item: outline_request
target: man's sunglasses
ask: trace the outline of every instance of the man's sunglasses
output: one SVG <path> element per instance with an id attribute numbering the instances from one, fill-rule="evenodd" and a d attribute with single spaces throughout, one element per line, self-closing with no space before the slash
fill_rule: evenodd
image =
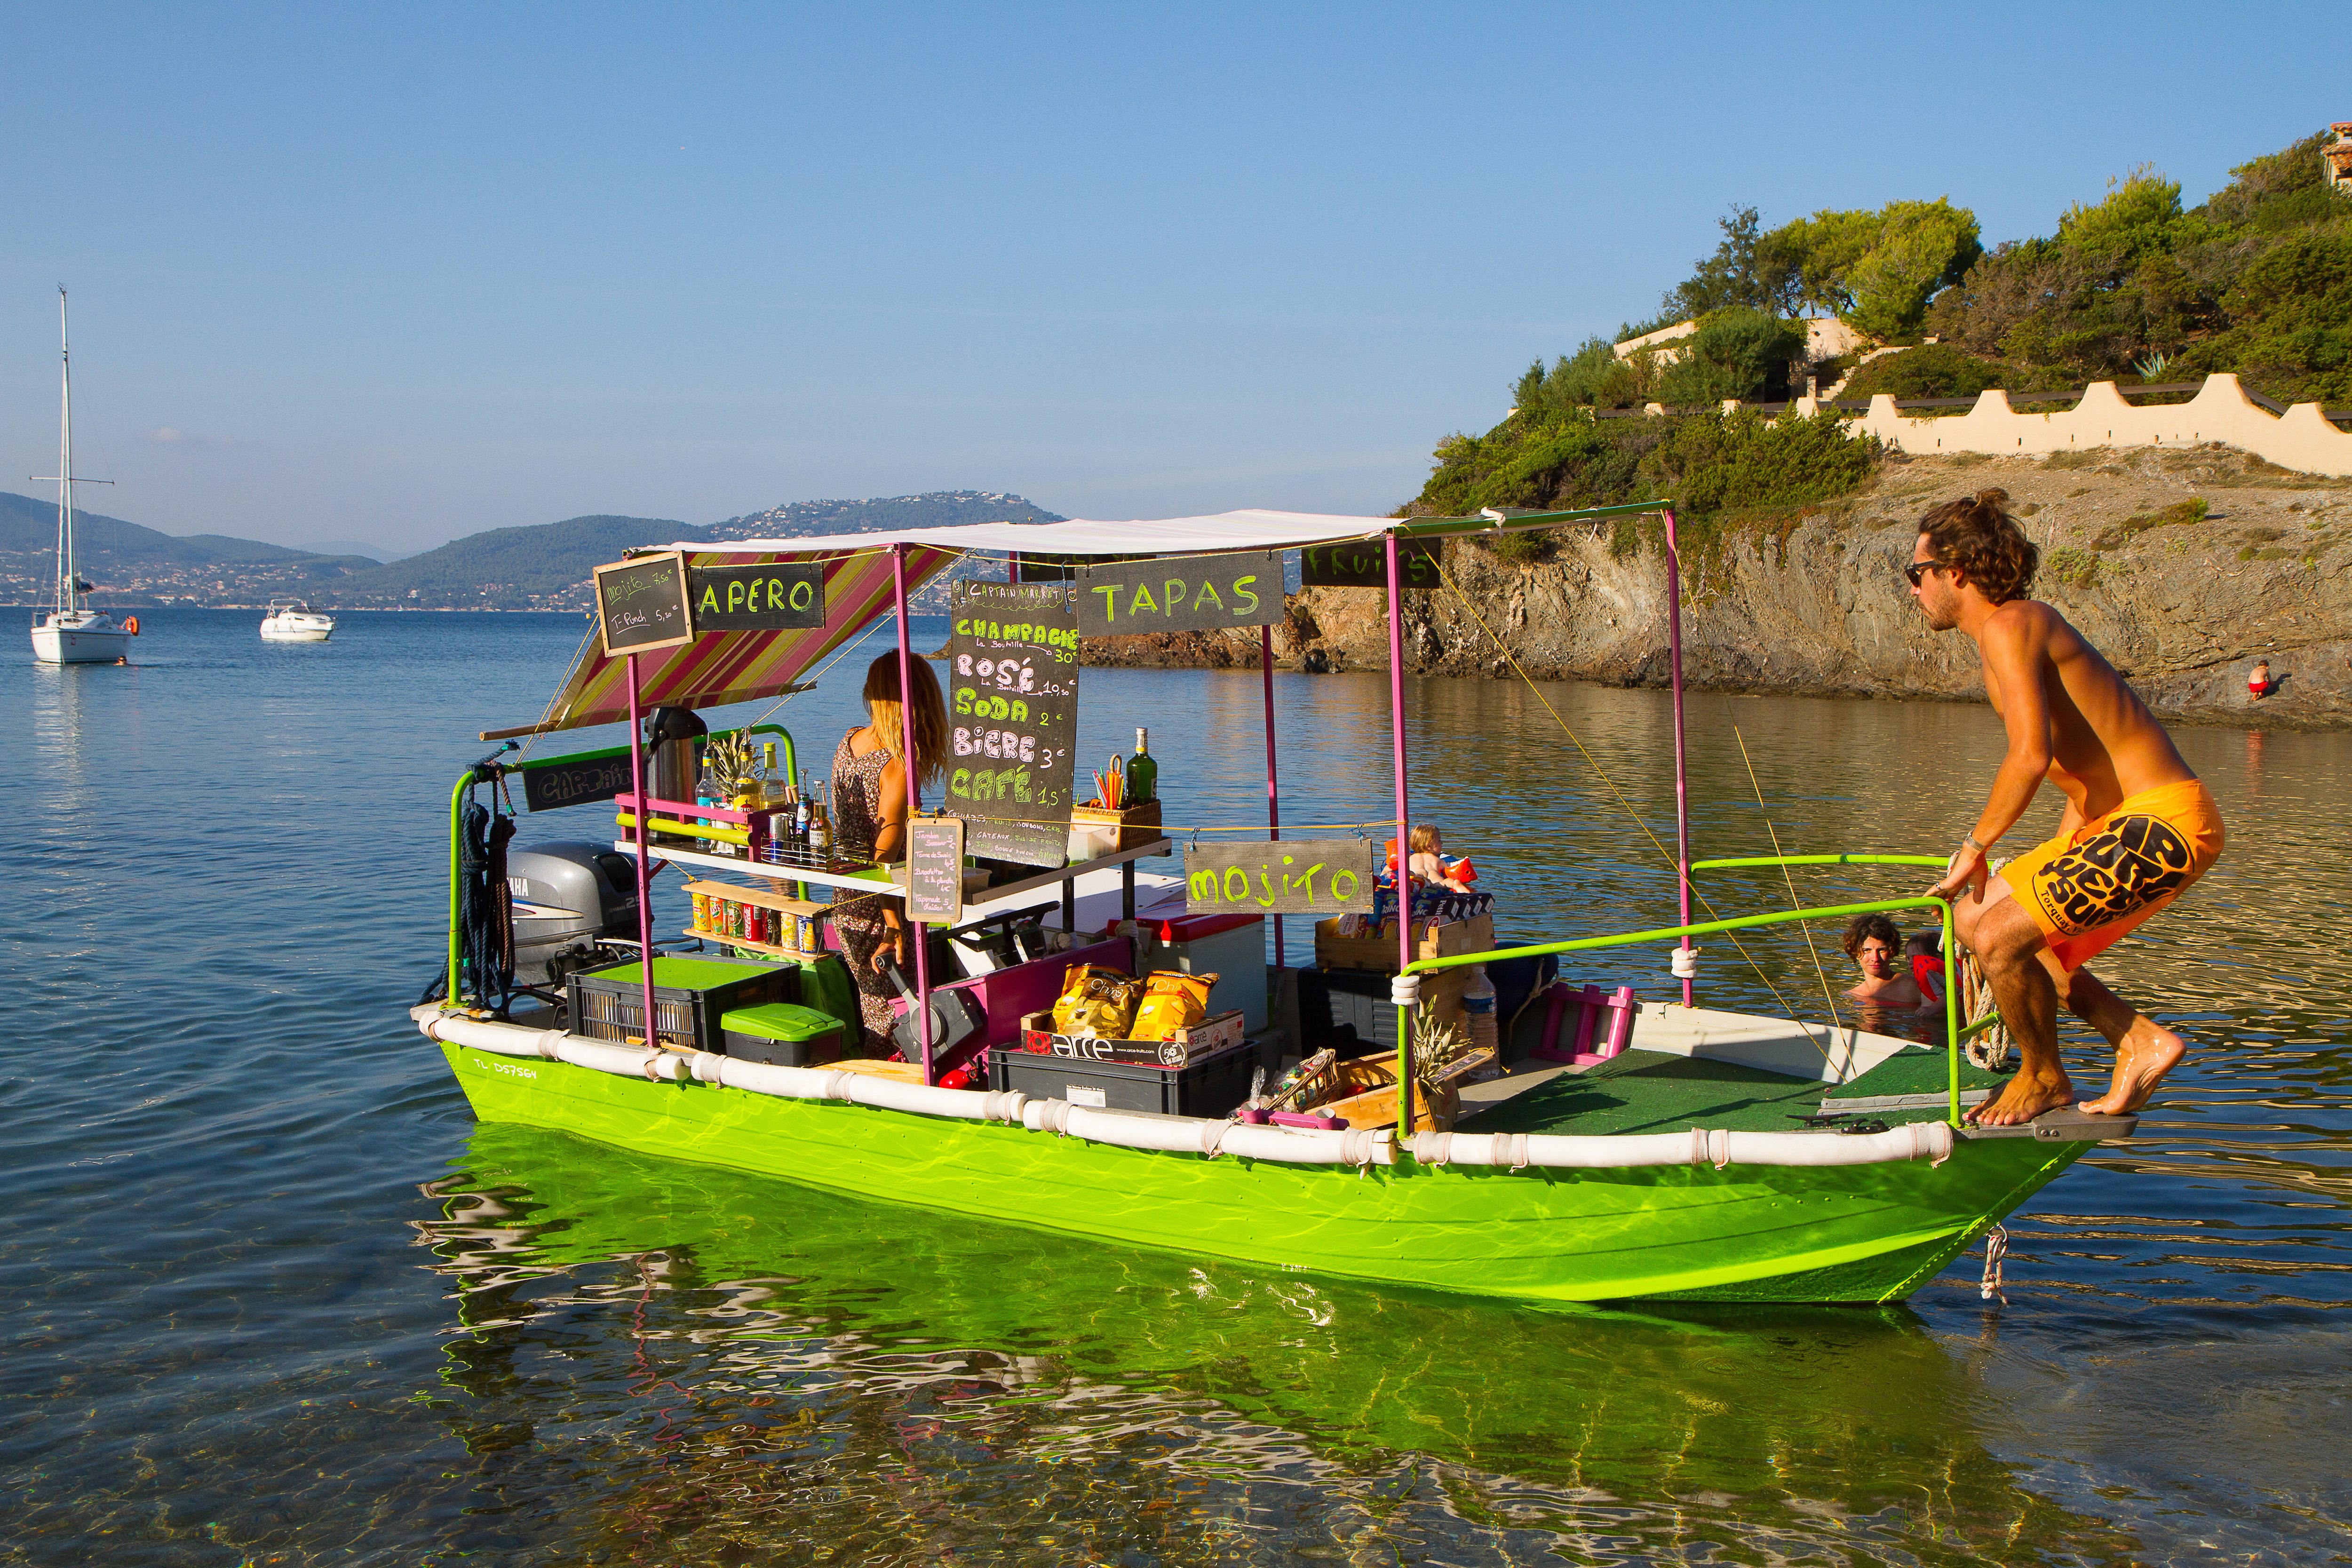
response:
<path id="1" fill-rule="evenodd" d="M 1948 570 L 1950 563 L 1937 562 L 1910 563 L 1902 568 L 1903 574 L 1914 589 L 1920 586 L 1926 574 L 1931 572 Z"/>

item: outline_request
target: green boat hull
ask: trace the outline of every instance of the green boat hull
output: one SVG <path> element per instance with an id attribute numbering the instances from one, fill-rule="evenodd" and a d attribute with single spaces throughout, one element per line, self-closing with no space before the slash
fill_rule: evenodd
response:
<path id="1" fill-rule="evenodd" d="M 1959 1141 L 1950 1159 L 1836 1167 L 1677 1166 L 1601 1171 L 1507 1170 L 1463 1166 L 1325 1167 L 1121 1149 L 1010 1127 L 934 1118 L 837 1101 L 798 1101 L 713 1086 L 633 1080 L 574 1066 L 442 1045 L 478 1117 L 560 1131 L 640 1152 L 738 1169 L 837 1192 L 1122 1245 L 1387 1284 L 1530 1301 L 1586 1302 L 1642 1299 L 1879 1302 L 1902 1300 L 2090 1146 L 2015 1138 Z"/>

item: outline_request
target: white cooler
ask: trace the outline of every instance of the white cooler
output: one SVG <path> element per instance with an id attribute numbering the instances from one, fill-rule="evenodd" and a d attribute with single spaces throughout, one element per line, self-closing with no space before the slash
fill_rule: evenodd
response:
<path id="1" fill-rule="evenodd" d="M 1138 917 L 1138 974 L 1163 972 L 1218 974 L 1206 1005 L 1211 1016 L 1235 1009 L 1243 1014 L 1244 1033 L 1253 1035 L 1266 1027 L 1269 1018 L 1265 940 L 1263 916 L 1237 913 L 1205 913 Z"/>

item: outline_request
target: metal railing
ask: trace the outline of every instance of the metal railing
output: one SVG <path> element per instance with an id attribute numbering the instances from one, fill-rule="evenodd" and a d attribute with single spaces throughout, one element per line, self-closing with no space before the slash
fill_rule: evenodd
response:
<path id="1" fill-rule="evenodd" d="M 1406 966 L 1407 973 L 1428 973 L 1507 959 L 1539 957 L 1825 919 L 1927 908 L 1939 910 L 1943 950 L 1948 956 L 1956 952 L 1950 905 L 1938 898 L 1916 897 L 1820 907 L 1630 932 L 1417 960 Z M 1693 862 L 1691 871 L 1832 865 L 1893 865 L 1943 868 L 1948 863 L 1941 857 L 1844 854 L 1735 858 Z M 1954 1127 L 1961 1125 L 1959 1093 L 1960 1039 L 1955 964 L 1948 964 L 1944 999 L 1948 1062 L 1948 1118 Z M 1406 1009 L 1399 1008 L 1400 1085 L 1411 1086 L 1410 1023 Z M 1400 1127 L 1409 1127 L 1412 1112 L 1409 1103 L 1401 1104 Z"/>

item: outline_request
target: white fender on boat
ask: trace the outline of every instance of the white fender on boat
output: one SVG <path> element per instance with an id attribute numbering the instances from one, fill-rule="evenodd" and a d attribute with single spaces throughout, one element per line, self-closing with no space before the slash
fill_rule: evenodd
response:
<path id="1" fill-rule="evenodd" d="M 1488 1166 L 1595 1169 L 1700 1164 L 1721 1168 L 1728 1164 L 1811 1166 L 1865 1164 L 1927 1158 L 1938 1164 L 1952 1152 L 1952 1129 L 1941 1121 L 1910 1123 L 1874 1134 L 1821 1132 L 1745 1132 L 1696 1128 L 1684 1133 L 1624 1136 L 1580 1136 L 1419 1132 L 1409 1145 L 1416 1162 L 1434 1165 L 1454 1163 Z"/>
<path id="2" fill-rule="evenodd" d="M 1235 1123 L 1227 1125 L 1222 1142 L 1222 1153 L 1245 1158 L 1295 1163 L 1324 1163 L 1362 1166 L 1371 1164 L 1394 1165 L 1396 1153 L 1393 1133 L 1387 1130 L 1324 1130 Z"/>
<path id="3" fill-rule="evenodd" d="M 539 1058 L 625 1077 L 679 1082 L 692 1076 L 686 1058 L 666 1052 L 646 1053 L 642 1047 L 588 1041 L 554 1030 L 540 1030 L 456 1015 L 427 1015 L 418 1019 L 420 1028 L 428 1037 L 512 1057 Z"/>

